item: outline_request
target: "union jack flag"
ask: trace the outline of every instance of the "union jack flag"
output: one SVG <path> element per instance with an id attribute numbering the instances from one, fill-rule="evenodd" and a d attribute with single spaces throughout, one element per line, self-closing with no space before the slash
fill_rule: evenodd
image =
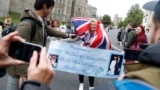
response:
<path id="1" fill-rule="evenodd" d="M 111 49 L 112 45 L 111 47 L 111 42 L 108 34 L 106 30 L 105 30 L 103 25 L 100 20 L 97 20 L 97 25 L 96 36 L 94 36 L 94 38 L 90 40 L 90 42 L 89 47 L 94 48 L 107 49 Z M 75 28 L 76 32 L 81 38 L 85 38 L 86 34 L 87 36 L 88 31 L 90 28 L 90 23 L 92 19 L 90 18 L 83 18 L 79 17 L 77 18 L 72 18 L 72 22 Z"/>

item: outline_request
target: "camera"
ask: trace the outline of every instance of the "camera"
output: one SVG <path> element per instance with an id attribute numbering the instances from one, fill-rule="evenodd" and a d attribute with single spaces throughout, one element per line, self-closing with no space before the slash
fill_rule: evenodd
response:
<path id="1" fill-rule="evenodd" d="M 42 46 L 35 44 L 27 42 L 22 42 L 14 41 L 16 42 L 11 42 L 9 49 L 9 54 L 8 52 L 9 56 L 12 56 L 10 57 L 15 58 L 19 60 L 26 61 L 24 62 L 29 62 L 31 57 L 32 57 L 32 55 L 33 51 L 37 51 L 39 54 L 42 48 Z"/>

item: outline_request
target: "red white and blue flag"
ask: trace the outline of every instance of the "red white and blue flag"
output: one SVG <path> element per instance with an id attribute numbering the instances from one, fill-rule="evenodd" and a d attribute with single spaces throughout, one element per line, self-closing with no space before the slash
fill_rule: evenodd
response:
<path id="1" fill-rule="evenodd" d="M 106 30 L 105 30 L 103 25 L 100 20 L 97 21 L 97 26 L 96 35 L 92 40 L 91 38 L 90 43 L 89 47 L 94 48 L 107 49 L 111 49 L 112 47 L 112 45 L 108 34 Z M 72 18 L 72 22 L 76 31 L 77 34 L 81 37 L 85 37 L 86 34 L 90 28 L 90 23 L 92 19 L 90 18 L 83 18 L 79 17 L 77 18 Z"/>

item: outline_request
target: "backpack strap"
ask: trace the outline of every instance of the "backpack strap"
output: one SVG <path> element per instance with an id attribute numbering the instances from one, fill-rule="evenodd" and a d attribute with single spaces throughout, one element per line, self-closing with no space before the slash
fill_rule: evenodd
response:
<path id="1" fill-rule="evenodd" d="M 24 18 L 20 20 L 23 21 L 28 21 L 31 25 L 32 29 L 31 27 L 31 36 L 30 41 L 32 41 L 36 33 L 36 22 L 34 18 Z"/>

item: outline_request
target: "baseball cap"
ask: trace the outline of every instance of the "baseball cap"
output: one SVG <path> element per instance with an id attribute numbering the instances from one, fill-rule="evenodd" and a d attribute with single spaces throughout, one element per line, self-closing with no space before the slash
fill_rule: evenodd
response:
<path id="1" fill-rule="evenodd" d="M 150 1 L 143 5 L 143 7 L 144 9 L 154 11 L 155 16 L 160 20 L 160 0 L 157 1 L 157 0 L 153 1 Z"/>

